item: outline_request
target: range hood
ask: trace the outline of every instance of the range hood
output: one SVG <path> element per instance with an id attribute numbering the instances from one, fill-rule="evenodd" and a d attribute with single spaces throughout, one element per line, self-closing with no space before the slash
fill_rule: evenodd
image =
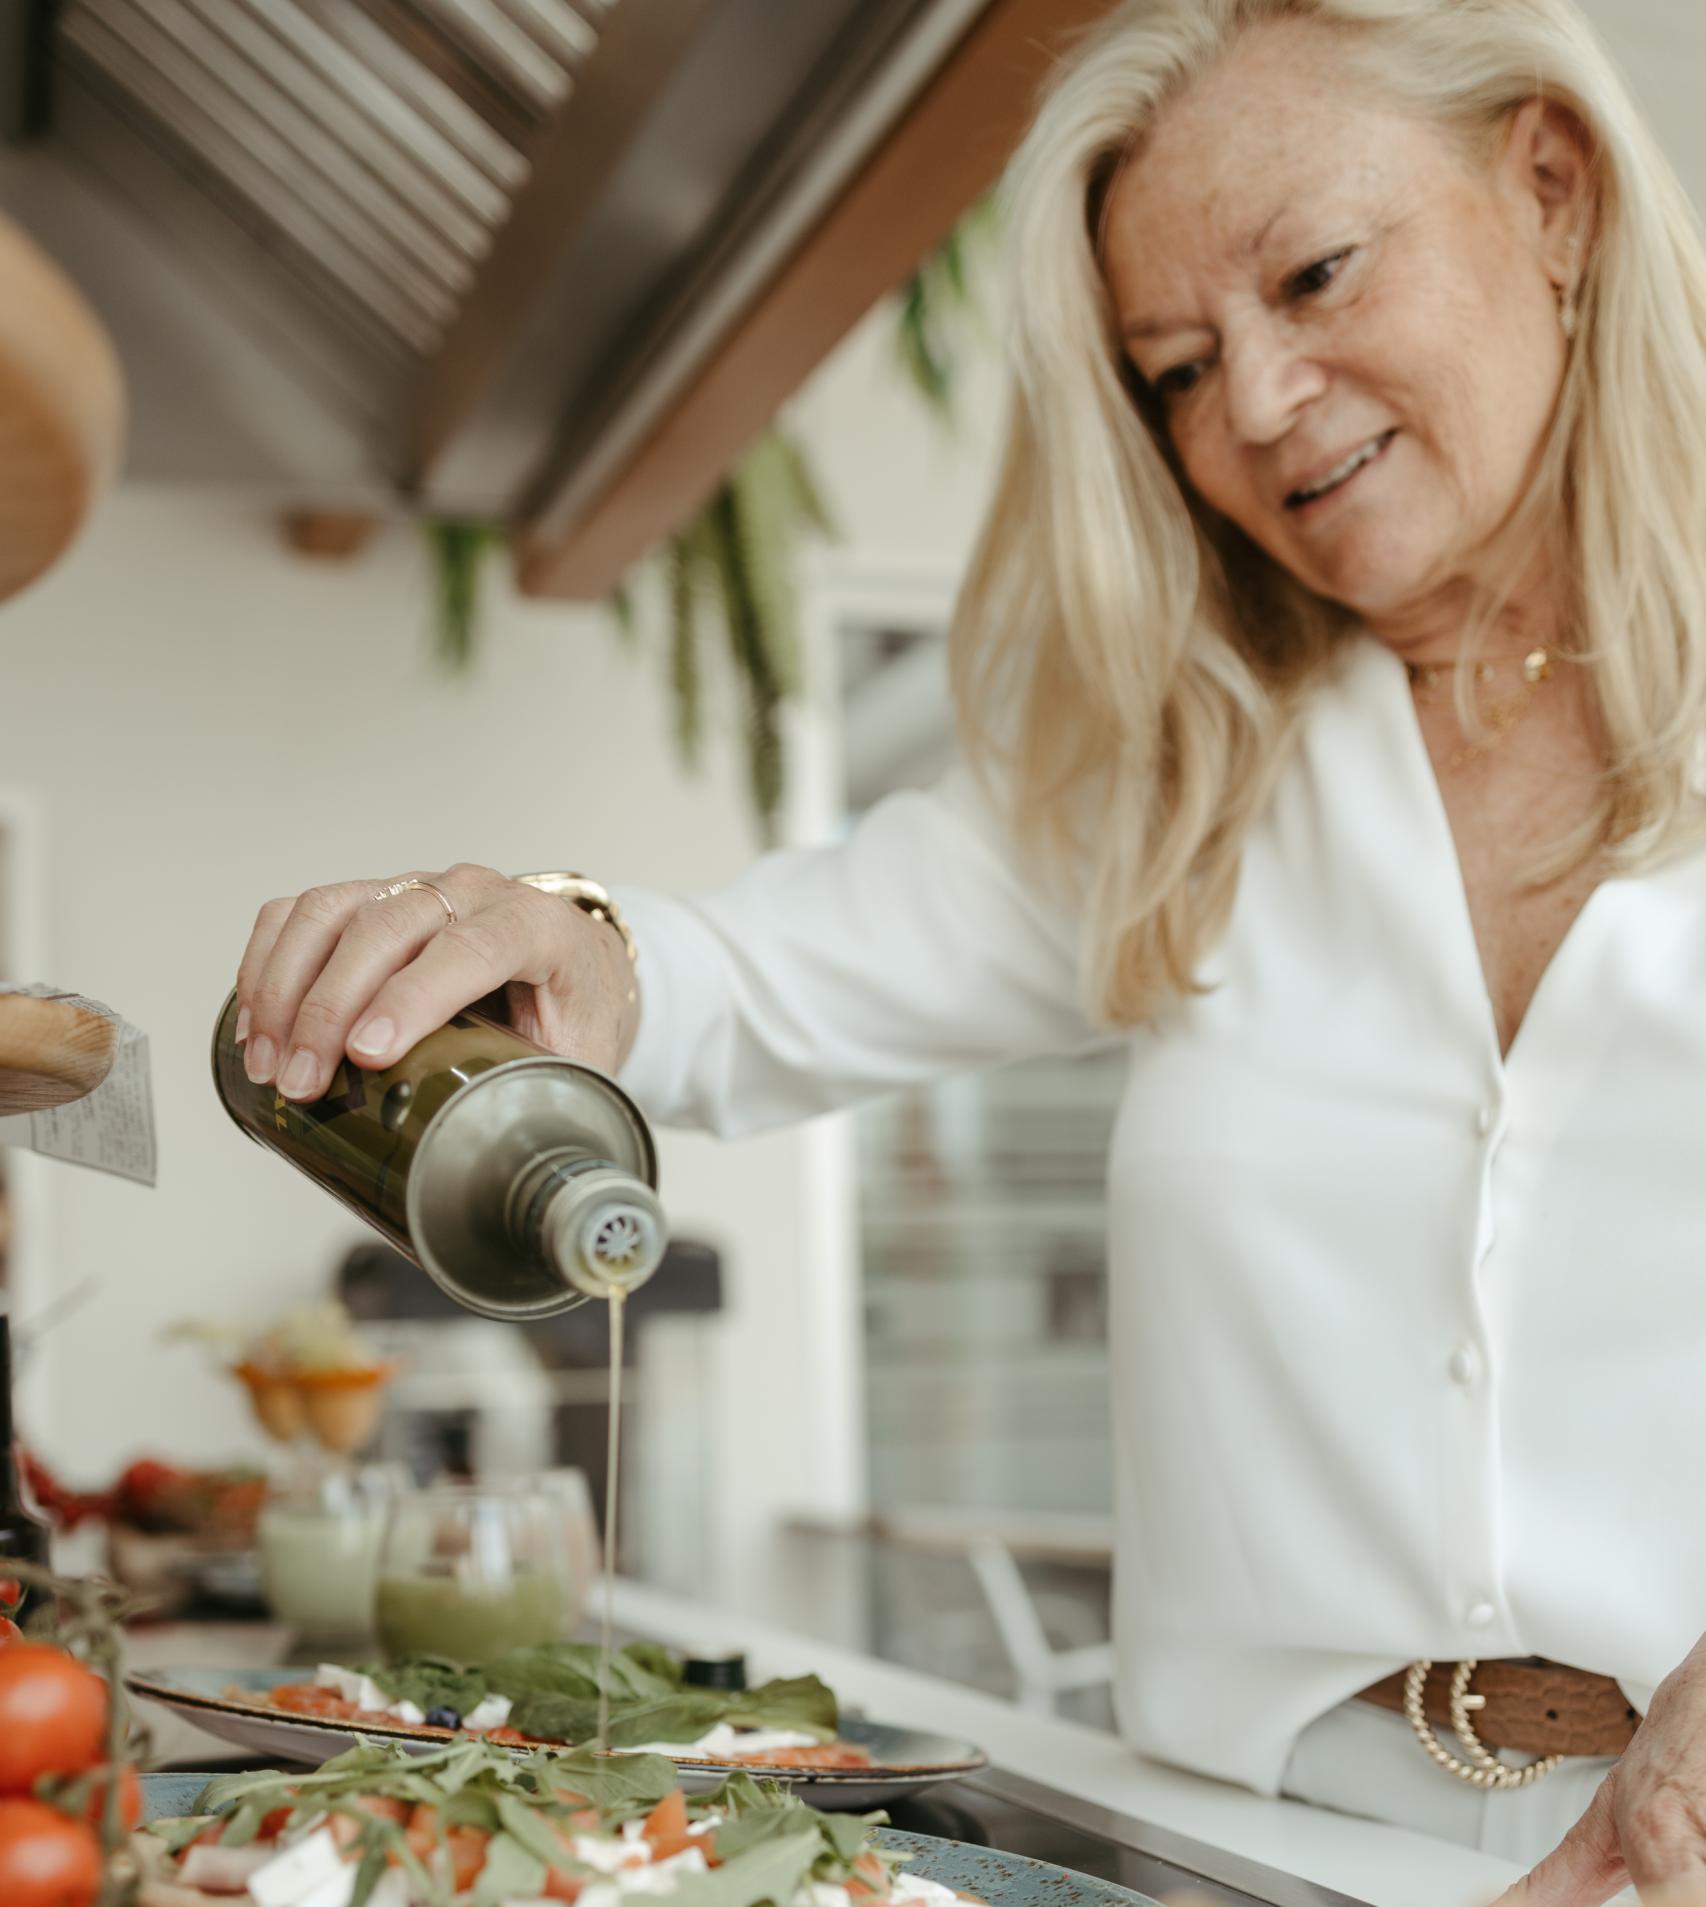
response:
<path id="1" fill-rule="evenodd" d="M 1052 49 L 1107 0 L 297 0 L 21 0 L 33 31 L 0 56 L 0 201 L 79 279 L 118 340 L 134 396 L 132 471 L 142 478 L 267 482 L 319 507 L 392 508 L 496 520 L 521 532 L 526 580 L 548 593 L 594 594 L 697 500 L 825 350 L 933 244 L 998 170 Z"/>

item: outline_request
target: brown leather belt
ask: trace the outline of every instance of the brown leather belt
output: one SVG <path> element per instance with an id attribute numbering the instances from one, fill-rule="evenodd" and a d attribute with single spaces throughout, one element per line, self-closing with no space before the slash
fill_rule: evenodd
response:
<path id="1" fill-rule="evenodd" d="M 1475 1732 L 1488 1748 L 1506 1748 L 1534 1755 L 1618 1756 L 1626 1749 L 1641 1719 L 1614 1679 L 1537 1658 L 1481 1661 L 1475 1668 L 1470 1689 L 1485 1700 L 1474 1715 Z M 1449 1689 L 1455 1663 L 1436 1662 L 1426 1678 L 1423 1700 L 1425 1715 L 1439 1727 L 1450 1729 Z M 1361 1691 L 1359 1699 L 1403 1714 L 1405 1672 L 1399 1671 Z"/>

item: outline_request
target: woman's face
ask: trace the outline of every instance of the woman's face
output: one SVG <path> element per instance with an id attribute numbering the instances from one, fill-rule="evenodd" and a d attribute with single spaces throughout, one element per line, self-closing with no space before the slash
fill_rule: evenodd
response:
<path id="1" fill-rule="evenodd" d="M 1199 495 L 1311 589 L 1352 609 L 1401 647 L 1423 640 L 1439 615 L 1461 615 L 1463 585 L 1504 580 L 1483 574 L 1489 542 L 1516 504 L 1544 436 L 1566 362 L 1556 294 L 1568 274 L 1581 184 L 1580 148 L 1564 115 L 1536 103 L 1523 109 L 1490 165 L 1380 98 L 1325 29 L 1295 25 L 1257 29 L 1165 113 L 1108 198 L 1103 237 L 1105 270 L 1132 362 L 1153 393 L 1186 476 Z"/>

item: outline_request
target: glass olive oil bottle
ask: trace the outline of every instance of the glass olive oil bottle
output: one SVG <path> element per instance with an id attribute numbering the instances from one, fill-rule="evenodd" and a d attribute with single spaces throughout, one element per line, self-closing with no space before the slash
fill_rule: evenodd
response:
<path id="1" fill-rule="evenodd" d="M 243 1131 L 293 1164 L 379 1231 L 461 1304 L 486 1316 L 516 1321 L 545 1316 L 592 1297 L 621 1296 L 652 1275 L 667 1240 L 652 1139 L 642 1115 L 616 1084 L 597 1070 L 553 1055 L 483 1014 L 469 1009 L 417 1044 L 390 1067 L 369 1072 L 344 1060 L 319 1101 L 298 1104 L 248 1080 L 235 1036 L 235 995 L 221 1011 L 213 1041 L 213 1077 L 223 1105 Z"/>

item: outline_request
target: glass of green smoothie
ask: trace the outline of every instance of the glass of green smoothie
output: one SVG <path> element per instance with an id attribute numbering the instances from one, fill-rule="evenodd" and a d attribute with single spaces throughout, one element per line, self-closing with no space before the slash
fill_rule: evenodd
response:
<path id="1" fill-rule="evenodd" d="M 393 1503 L 380 1549 L 375 1614 L 379 1642 L 390 1660 L 429 1654 L 465 1663 L 485 1662 L 514 1647 L 562 1640 L 572 1619 L 571 1570 L 561 1509 L 547 1492 L 523 1485 L 451 1484 L 405 1493 Z"/>

